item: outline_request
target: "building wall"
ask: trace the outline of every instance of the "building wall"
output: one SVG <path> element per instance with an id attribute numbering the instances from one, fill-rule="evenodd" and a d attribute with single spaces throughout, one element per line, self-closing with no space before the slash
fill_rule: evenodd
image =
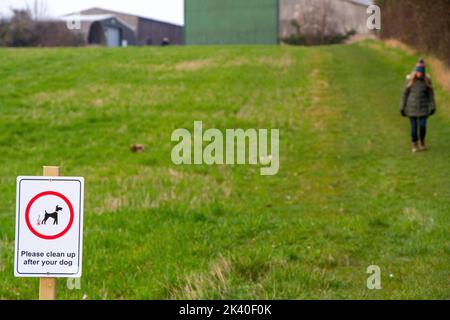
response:
<path id="1" fill-rule="evenodd" d="M 278 5 L 278 0 L 185 0 L 185 43 L 189 45 L 206 44 L 277 44 L 279 36 L 278 19 L 279 10 Z"/>
<path id="2" fill-rule="evenodd" d="M 179 45 L 183 44 L 183 27 L 181 26 L 144 18 L 139 18 L 138 23 L 138 30 L 137 37 L 139 45 L 161 45 L 164 38 L 168 38 L 170 45 Z"/>
<path id="3" fill-rule="evenodd" d="M 319 15 L 329 3 L 332 7 L 331 12 L 335 13 L 329 17 L 330 20 L 328 33 L 335 32 L 340 34 L 344 34 L 349 31 L 353 30 L 360 34 L 365 34 L 370 32 L 366 25 L 368 16 L 366 12 L 367 6 L 356 3 L 352 1 L 344 0 L 280 0 L 280 36 L 282 39 L 296 34 L 297 30 L 292 24 L 292 20 L 296 20 L 302 28 L 302 32 L 314 32 L 314 26 L 308 25 L 304 20 L 312 20 L 315 15 Z M 319 28 L 321 26 L 315 26 Z"/>

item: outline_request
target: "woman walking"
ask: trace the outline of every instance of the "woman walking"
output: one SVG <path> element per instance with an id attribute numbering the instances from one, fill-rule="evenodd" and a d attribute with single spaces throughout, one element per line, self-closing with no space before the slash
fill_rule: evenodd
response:
<path id="1" fill-rule="evenodd" d="M 420 59 L 415 68 L 414 72 L 408 77 L 408 81 L 404 90 L 401 107 L 401 113 L 403 117 L 409 117 L 411 126 L 411 130 L 412 152 L 423 151 L 427 149 L 425 141 L 427 130 L 427 123 L 428 117 L 434 114 L 436 110 L 434 95 L 434 91 L 432 86 L 431 79 L 427 76 L 426 71 L 425 63 L 423 59 Z"/>

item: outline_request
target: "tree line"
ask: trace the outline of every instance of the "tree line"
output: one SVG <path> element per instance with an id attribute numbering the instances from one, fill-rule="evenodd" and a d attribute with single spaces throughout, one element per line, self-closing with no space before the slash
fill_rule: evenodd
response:
<path id="1" fill-rule="evenodd" d="M 380 6 L 382 15 L 382 28 L 380 34 L 382 38 L 392 38 L 397 39 L 421 51 L 433 54 L 450 65 L 450 0 L 379 0 L 375 2 Z"/>
<path id="2" fill-rule="evenodd" d="M 54 46 L 80 46 L 86 44 L 80 33 L 75 33 L 68 29 L 65 22 L 55 21 L 40 19 L 33 15 L 31 10 L 27 9 L 15 9 L 11 18 L 0 20 L 0 46 L 22 47 L 41 46 L 51 47 Z"/>

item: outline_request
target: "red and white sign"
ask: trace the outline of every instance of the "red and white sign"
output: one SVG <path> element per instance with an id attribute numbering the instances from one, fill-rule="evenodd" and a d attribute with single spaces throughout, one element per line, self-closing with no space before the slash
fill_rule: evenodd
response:
<path id="1" fill-rule="evenodd" d="M 16 231 L 14 271 L 16 277 L 81 277 L 82 265 L 83 200 L 84 186 L 84 179 L 79 177 L 17 177 Z"/>

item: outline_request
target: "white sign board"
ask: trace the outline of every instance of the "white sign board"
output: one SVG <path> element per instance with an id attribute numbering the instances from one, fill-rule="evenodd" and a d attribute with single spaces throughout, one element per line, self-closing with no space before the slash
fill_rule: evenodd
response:
<path id="1" fill-rule="evenodd" d="M 22 176 L 17 178 L 16 221 L 14 270 L 15 277 L 81 277 L 82 267 L 82 247 L 84 179 L 77 177 L 26 177 Z"/>

